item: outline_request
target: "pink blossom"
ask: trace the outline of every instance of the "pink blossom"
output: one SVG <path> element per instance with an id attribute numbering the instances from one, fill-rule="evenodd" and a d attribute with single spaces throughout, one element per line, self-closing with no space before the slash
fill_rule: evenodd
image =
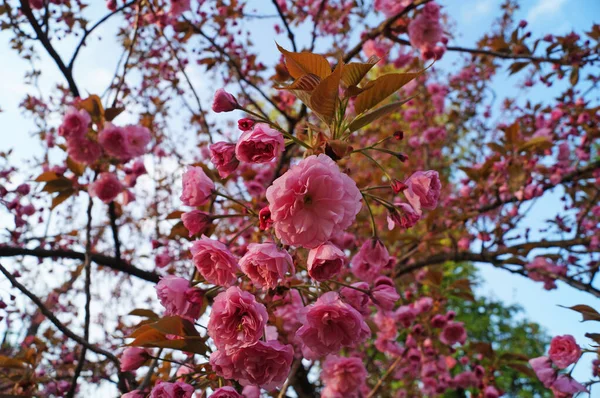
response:
<path id="1" fill-rule="evenodd" d="M 391 310 L 400 297 L 396 289 L 394 281 L 390 278 L 385 276 L 381 276 L 375 280 L 373 289 L 371 291 L 373 303 L 385 310 Z"/>
<path id="2" fill-rule="evenodd" d="M 483 398 L 499 398 L 500 396 L 500 394 L 497 389 L 493 386 L 488 386 L 484 389 L 483 394 L 484 394 Z"/>
<path id="3" fill-rule="evenodd" d="M 148 353 L 145 349 L 137 347 L 128 347 L 123 353 L 121 357 L 121 362 L 120 369 L 122 372 L 131 371 L 135 371 L 145 363 L 150 357 Z"/>
<path id="4" fill-rule="evenodd" d="M 236 391 L 233 387 L 229 386 L 225 386 L 217 389 L 210 395 L 210 398 L 244 398 L 244 396 L 243 396 Z"/>
<path id="5" fill-rule="evenodd" d="M 567 268 L 563 266 L 559 266 L 552 263 L 545 257 L 541 256 L 537 256 L 532 262 L 526 265 L 527 275 L 531 280 L 543 282 L 545 290 L 551 290 L 557 288 L 555 281 L 557 276 L 566 275 Z"/>
<path id="6" fill-rule="evenodd" d="M 250 293 L 241 290 L 237 287 L 233 286 L 220 293 L 215 299 L 212 308 L 208 325 L 208 333 L 213 339 L 217 347 L 229 354 L 234 350 L 252 345 L 258 341 L 263 334 L 268 319 L 268 315 L 265 306 L 257 302 L 254 296 Z"/>
<path id="7" fill-rule="evenodd" d="M 394 313 L 397 321 L 401 325 L 406 328 L 410 327 L 416 318 L 417 314 L 416 310 L 412 306 L 404 305 L 396 309 Z"/>
<path id="8" fill-rule="evenodd" d="M 277 157 L 283 152 L 285 145 L 283 137 L 281 133 L 265 124 L 261 123 L 256 125 L 252 130 L 245 131 L 241 136 L 235 148 L 235 153 L 238 159 L 245 162 L 254 163 L 264 163 L 269 162 Z"/>
<path id="9" fill-rule="evenodd" d="M 374 4 L 374 8 L 378 11 L 382 12 L 388 17 L 394 16 L 404 10 L 408 5 L 412 4 L 413 0 L 375 0 Z"/>
<path id="10" fill-rule="evenodd" d="M 284 383 L 289 373 L 293 359 L 294 352 L 291 345 L 284 345 L 275 340 L 265 342 L 259 341 L 253 345 L 241 348 L 233 352 L 231 356 L 232 367 L 235 369 L 233 377 L 236 380 L 243 386 L 254 385 L 269 390 L 279 387 Z"/>
<path id="11" fill-rule="evenodd" d="M 359 312 L 349 305 L 343 302 L 337 292 L 328 292 L 319 297 L 315 304 L 308 306 L 304 315 L 306 320 L 296 334 L 302 344 L 302 352 L 307 359 L 315 359 L 328 354 L 337 352 L 343 347 L 349 347 L 357 345 L 370 336 L 370 330 Z"/>
<path id="12" fill-rule="evenodd" d="M 204 204 L 209 200 L 214 189 L 214 184 L 210 178 L 206 175 L 201 167 L 197 167 L 189 166 L 183 176 L 183 190 L 180 199 L 185 205 L 192 206 L 200 206 Z"/>
<path id="13" fill-rule="evenodd" d="M 336 163 L 326 155 L 321 154 L 317 156 L 310 156 L 294 166 L 283 175 L 274 181 L 272 186 L 268 188 L 266 194 L 276 235 L 285 244 L 313 248 L 329 240 L 335 232 L 342 231 L 349 227 L 353 222 L 361 207 L 361 195 L 354 181 L 345 174 L 341 173 Z"/>
<path id="14" fill-rule="evenodd" d="M 354 256 L 351 261 L 351 267 L 353 274 L 362 280 L 372 282 L 385 270 L 390 262 L 390 257 L 387 249 L 381 241 L 377 239 L 371 239 L 366 241 L 365 241 L 359 250 Z"/>
<path id="15" fill-rule="evenodd" d="M 126 130 L 124 128 L 116 126 L 111 123 L 106 123 L 103 129 L 98 136 L 98 141 L 106 153 L 120 160 L 126 160 L 131 158 Z"/>
<path id="16" fill-rule="evenodd" d="M 388 229 L 393 230 L 395 226 L 397 226 L 403 229 L 407 229 L 412 227 L 419 221 L 420 217 L 410 204 L 405 203 L 401 202 L 396 202 L 395 205 L 396 207 L 390 211 L 387 217 Z"/>
<path id="17" fill-rule="evenodd" d="M 119 193 L 123 190 L 123 186 L 118 179 L 115 174 L 108 172 L 104 172 L 99 175 L 97 180 L 89 185 L 88 190 L 89 194 L 94 197 L 98 198 L 105 203 L 109 203 L 113 201 Z"/>
<path id="18" fill-rule="evenodd" d="M 275 317 L 281 318 L 283 331 L 290 334 L 294 334 L 301 325 L 300 319 L 300 311 L 304 308 L 300 294 L 297 290 L 289 290 L 285 296 L 283 297 L 276 296 L 277 299 L 283 300 L 283 304 L 275 308 L 274 313 Z"/>
<path id="19" fill-rule="evenodd" d="M 242 389 L 242 394 L 243 398 L 260 398 L 260 388 L 256 386 L 250 385 L 246 386 Z"/>
<path id="20" fill-rule="evenodd" d="M 189 232 L 189 236 L 192 237 L 193 235 L 200 234 L 204 233 L 207 228 L 212 224 L 212 220 L 209 214 L 205 212 L 198 210 L 192 210 L 192 211 L 185 213 L 181 215 L 181 219 L 185 227 Z"/>
<path id="21" fill-rule="evenodd" d="M 352 287 L 343 287 L 340 291 L 340 297 L 347 303 L 357 310 L 360 314 L 365 315 L 369 314 L 369 310 L 368 306 L 369 302 L 369 295 L 364 291 L 368 291 L 369 285 L 365 282 L 357 282 L 350 285 Z"/>
<path id="22" fill-rule="evenodd" d="M 228 93 L 222 88 L 216 91 L 215 94 L 212 106 L 212 110 L 217 113 L 223 112 L 227 112 L 232 111 L 239 108 L 237 101 L 234 96 Z"/>
<path id="23" fill-rule="evenodd" d="M 127 150 L 129 157 L 136 157 L 141 156 L 147 153 L 148 149 L 147 147 L 151 139 L 151 134 L 149 129 L 143 126 L 139 125 L 129 125 L 124 128 L 126 143 L 127 141 Z"/>
<path id="24" fill-rule="evenodd" d="M 549 358 L 559 369 L 564 369 L 577 361 L 581 355 L 581 350 L 579 346 L 572 335 L 565 335 L 563 336 L 555 336 L 551 341 L 549 352 Z"/>
<path id="25" fill-rule="evenodd" d="M 248 118 L 243 118 L 238 120 L 238 128 L 243 131 L 247 131 L 252 129 L 254 127 L 255 123 L 256 122 L 252 119 Z"/>
<path id="26" fill-rule="evenodd" d="M 309 276 L 316 281 L 324 281 L 330 279 L 339 273 L 345 262 L 346 256 L 339 248 L 331 243 L 325 243 L 309 250 L 307 261 L 307 268 Z"/>
<path id="27" fill-rule="evenodd" d="M 256 286 L 267 289 L 272 289 L 278 286 L 278 284 L 285 276 L 287 272 L 294 273 L 294 266 L 293 261 L 290 255 L 286 250 L 278 248 L 276 244 L 272 243 L 267 243 L 259 244 L 253 243 L 248 246 L 248 250 L 245 255 L 241 258 L 239 264 L 241 269 L 250 279 Z"/>
<path id="28" fill-rule="evenodd" d="M 239 267 L 236 260 L 224 244 L 218 241 L 202 236 L 200 240 L 196 240 L 193 244 L 191 250 L 194 264 L 201 275 L 210 283 L 221 286 L 228 286 L 234 284 L 237 279 L 236 273 Z"/>
<path id="29" fill-rule="evenodd" d="M 166 249 L 160 253 L 156 255 L 155 260 L 155 266 L 159 268 L 163 268 L 170 264 L 172 260 L 171 256 Z"/>
<path id="30" fill-rule="evenodd" d="M 367 57 L 367 58 L 376 57 L 379 59 L 386 59 L 391 48 L 392 43 L 388 42 L 384 42 L 380 40 L 367 40 L 363 46 L 363 51 Z"/>
<path id="31" fill-rule="evenodd" d="M 191 398 L 194 392 L 194 388 L 190 385 L 183 382 L 177 382 L 173 383 L 165 382 L 161 380 L 155 385 L 150 394 L 149 398 Z"/>
<path id="32" fill-rule="evenodd" d="M 29 4 L 32 9 L 42 9 L 44 6 L 44 0 L 29 0 Z"/>
<path id="33" fill-rule="evenodd" d="M 539 380 L 542 382 L 545 387 L 549 388 L 556 379 L 556 371 L 552 368 L 550 359 L 544 356 L 536 358 L 530 359 L 529 362 Z"/>
<path id="34" fill-rule="evenodd" d="M 167 275 L 160 280 L 156 287 L 157 295 L 161 303 L 165 308 L 165 314 L 169 316 L 172 315 L 178 315 L 193 322 L 199 318 L 203 303 L 203 293 L 199 288 L 190 287 L 189 280 L 171 275 Z"/>
<path id="35" fill-rule="evenodd" d="M 235 155 L 235 144 L 229 143 L 223 141 L 210 145 L 211 160 L 218 172 L 221 178 L 226 178 L 238 167 L 239 161 Z"/>
<path id="36" fill-rule="evenodd" d="M 417 214 L 422 215 L 422 209 L 432 210 L 436 208 L 440 196 L 441 188 L 441 183 L 437 171 L 430 170 L 424 172 L 420 171 L 414 172 L 406 182 L 408 187 L 404 192 L 405 196 L 416 212 Z"/>
<path id="37" fill-rule="evenodd" d="M 190 4 L 190 0 L 171 0 L 171 4 L 170 8 L 169 13 L 170 16 L 175 18 L 181 15 L 185 12 L 190 10 L 191 9 Z"/>
<path id="38" fill-rule="evenodd" d="M 73 138 L 68 140 L 67 145 L 67 152 L 70 157 L 77 162 L 90 165 L 95 163 L 100 157 L 102 153 L 102 148 L 97 142 L 84 138 L 76 139 L 78 138 Z"/>
<path id="39" fill-rule="evenodd" d="M 586 387 L 576 381 L 568 375 L 561 374 L 557 378 L 552 385 L 551 388 L 553 391 L 557 391 L 561 393 L 568 394 L 575 394 L 579 392 L 587 392 Z"/>
<path id="40" fill-rule="evenodd" d="M 466 340 L 467 336 L 466 331 L 462 322 L 449 321 L 444 327 L 440 335 L 440 341 L 445 344 L 452 346 L 456 343 L 464 344 Z"/>
<path id="41" fill-rule="evenodd" d="M 333 355 L 329 355 L 323 363 L 322 368 L 321 378 L 324 383 L 326 388 L 345 397 L 360 397 L 360 389 L 364 386 L 367 376 L 367 372 L 361 359 L 356 357 L 341 357 Z"/>
<path id="42" fill-rule="evenodd" d="M 442 39 L 443 30 L 439 20 L 439 6 L 434 3 L 428 3 L 423 9 L 423 11 L 412 20 L 408 26 L 408 30 L 410 42 L 413 47 L 420 49 L 423 55 L 426 53 L 431 56 L 425 56 L 425 58 L 431 58 L 433 55 L 433 50 L 438 42 Z"/>
<path id="43" fill-rule="evenodd" d="M 91 122 L 91 117 L 84 109 L 78 110 L 75 108 L 70 108 L 65 115 L 62 123 L 58 129 L 58 134 L 68 140 L 75 139 L 83 139 L 88 131 L 88 127 Z"/>

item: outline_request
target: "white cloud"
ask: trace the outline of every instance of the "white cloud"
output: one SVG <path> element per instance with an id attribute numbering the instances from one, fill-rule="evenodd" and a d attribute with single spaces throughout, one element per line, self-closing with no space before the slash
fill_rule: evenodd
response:
<path id="1" fill-rule="evenodd" d="M 558 13 L 561 9 L 562 5 L 566 3 L 566 0 L 538 0 L 536 4 L 530 9 L 527 16 L 527 20 L 530 22 L 534 22 L 536 20 L 541 17 L 551 17 Z"/>

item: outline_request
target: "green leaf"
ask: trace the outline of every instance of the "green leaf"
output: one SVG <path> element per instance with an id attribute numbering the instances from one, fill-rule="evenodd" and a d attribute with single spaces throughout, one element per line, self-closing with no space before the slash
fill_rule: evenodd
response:
<path id="1" fill-rule="evenodd" d="M 366 84 L 364 88 L 369 90 L 367 90 L 356 97 L 355 104 L 355 110 L 358 115 L 378 105 L 382 101 L 397 91 L 422 73 L 423 72 L 409 73 L 396 73 L 384 75 Z"/>
<path id="2" fill-rule="evenodd" d="M 405 100 L 391 103 L 392 104 L 385 105 L 369 113 L 362 116 L 356 118 L 352 121 L 348 127 L 349 131 L 352 132 L 357 130 L 371 123 L 376 120 L 393 112 L 399 109 L 403 105 L 412 99 L 412 97 Z"/>

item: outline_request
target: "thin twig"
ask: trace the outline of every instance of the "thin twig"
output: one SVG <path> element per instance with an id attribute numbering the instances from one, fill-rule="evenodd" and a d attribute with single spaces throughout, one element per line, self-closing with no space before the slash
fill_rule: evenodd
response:
<path id="1" fill-rule="evenodd" d="M 84 268 L 85 270 L 85 281 L 84 290 L 86 299 L 85 304 L 84 335 L 85 342 L 89 342 L 89 333 L 91 317 L 90 311 L 91 299 L 91 229 L 92 219 L 93 199 L 90 195 L 88 202 L 87 213 L 86 237 L 85 260 Z M 83 346 L 80 355 L 77 366 L 75 370 L 71 386 L 67 394 L 68 398 L 74 397 L 77 386 L 77 382 L 85 363 L 85 358 L 87 350 L 86 346 Z M 95 181 L 96 176 L 94 178 Z"/>

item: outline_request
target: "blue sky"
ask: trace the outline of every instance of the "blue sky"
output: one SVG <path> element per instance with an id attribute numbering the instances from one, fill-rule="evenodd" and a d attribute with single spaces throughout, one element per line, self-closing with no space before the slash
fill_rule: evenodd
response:
<path id="1" fill-rule="evenodd" d="M 477 289 L 478 293 L 496 297 L 507 303 L 517 303 L 524 307 L 526 317 L 545 326 L 551 335 L 573 334 L 583 346 L 589 342 L 583 335 L 589 331 L 599 332 L 600 328 L 588 323 L 579 323 L 580 314 L 557 307 L 561 305 L 569 306 L 582 303 L 598 307 L 597 301 L 590 296 L 576 291 L 559 282 L 559 289 L 551 292 L 544 291 L 540 284 L 483 264 L 480 268 L 485 282 Z M 10 49 L 8 43 L 9 33 L 0 31 L 0 53 L 2 57 L 0 68 L 3 78 L 0 94 L 0 123 L 3 127 L 0 142 L 0 152 L 14 147 L 17 159 L 22 161 L 40 152 L 36 143 L 29 135 L 35 128 L 32 122 L 23 116 L 18 109 L 18 104 L 26 93 L 35 93 L 33 87 L 23 84 L 23 74 L 30 67 Z M 600 0 L 524 0 L 518 18 L 529 21 L 528 28 L 536 35 L 548 33 L 559 34 L 573 30 L 588 29 L 600 13 Z M 102 26 L 89 41 L 90 46 L 82 51 L 75 69 L 75 77 L 83 93 L 100 93 L 108 86 L 120 53 L 112 41 L 116 25 L 114 21 Z M 442 2 L 455 23 L 458 34 L 451 44 L 471 47 L 490 27 L 493 19 L 497 14 L 501 0 L 455 0 Z M 256 20 L 251 26 L 254 41 L 259 42 L 270 59 L 276 57 L 272 40 L 276 39 L 287 48 L 289 44 L 285 36 L 276 37 L 269 24 Z M 189 74 L 202 99 L 204 107 L 208 108 L 214 89 L 207 81 L 200 68 L 191 65 Z M 558 205 L 557 195 L 541 200 L 527 221 L 533 229 L 540 226 L 549 209 L 555 211 Z M 48 92 L 55 82 L 63 80 L 56 67 L 47 56 L 42 55 L 43 73 L 40 82 L 42 92 Z M 507 83 L 502 74 L 496 78 L 493 88 L 500 97 L 513 96 L 518 92 L 516 87 L 522 76 L 513 77 Z M 547 89 L 537 87 L 527 94 L 533 101 L 551 98 L 558 92 L 558 87 Z M 96 1 L 87 11 L 93 21 L 104 14 L 104 1 Z M 67 39 L 57 43 L 58 52 L 66 57 L 74 46 L 74 40 Z M 575 376 L 584 381 L 589 377 L 589 365 L 583 365 L 576 369 Z M 119 122 L 126 122 L 131 115 L 120 116 Z M 444 60 L 445 65 L 451 65 L 452 55 Z M 307 29 L 300 29 L 297 34 L 302 43 L 301 35 Z M 254 4 L 263 4 L 263 1 L 254 0 Z M 264 12 L 270 14 L 275 11 L 270 9 Z"/>

